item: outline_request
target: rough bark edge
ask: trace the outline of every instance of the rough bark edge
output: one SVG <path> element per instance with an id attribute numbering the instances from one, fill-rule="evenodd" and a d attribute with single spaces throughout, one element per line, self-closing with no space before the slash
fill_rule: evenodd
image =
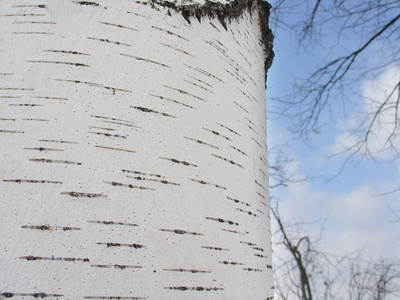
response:
<path id="1" fill-rule="evenodd" d="M 227 22 L 240 17 L 247 10 L 250 14 L 255 10 L 259 16 L 259 23 L 261 35 L 261 40 L 264 47 L 264 52 L 265 58 L 264 62 L 265 72 L 266 73 L 272 64 L 274 56 L 273 47 L 273 41 L 274 37 L 269 27 L 269 18 L 271 5 L 267 2 L 263 0 L 235 0 L 225 4 L 205 0 L 205 4 L 187 4 L 177 5 L 176 3 L 162 0 L 150 0 L 149 4 L 154 8 L 162 7 L 168 9 L 168 14 L 170 14 L 170 9 L 181 14 L 189 24 L 191 23 L 190 18 L 196 17 L 200 23 L 203 17 L 207 16 L 211 18 L 217 18 L 224 28 L 227 30 Z"/>

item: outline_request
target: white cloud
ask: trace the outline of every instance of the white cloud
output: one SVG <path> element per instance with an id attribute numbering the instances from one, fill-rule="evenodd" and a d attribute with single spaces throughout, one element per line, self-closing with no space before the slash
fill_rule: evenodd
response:
<path id="1" fill-rule="evenodd" d="M 344 228 L 348 229 L 355 228 L 362 228 L 367 229 L 378 226 L 381 220 L 381 216 L 386 208 L 386 205 L 383 199 L 378 197 L 374 197 L 370 187 L 365 185 L 345 195 L 341 195 L 332 197 L 329 202 L 329 209 L 332 220 L 338 228 Z"/>
<path id="2" fill-rule="evenodd" d="M 372 187 L 365 185 L 344 194 L 329 195 L 314 189 L 311 183 L 291 184 L 279 205 L 281 217 L 287 222 L 292 223 L 303 221 L 312 222 L 319 221 L 319 223 L 310 223 L 307 229 L 309 233 L 317 237 L 322 222 L 328 217 L 323 234 L 325 250 L 338 255 L 343 255 L 347 253 L 352 253 L 363 248 L 363 256 L 376 258 L 385 257 L 397 257 L 400 250 L 400 244 L 399 223 L 392 223 L 393 216 L 387 207 L 388 200 L 383 197 L 376 197 Z"/>
<path id="3" fill-rule="evenodd" d="M 367 144 L 359 150 L 359 153 L 367 156 L 373 158 L 388 160 L 394 157 L 395 153 L 394 149 L 400 149 L 400 139 L 396 138 L 392 140 L 392 144 L 388 143 L 391 134 L 400 135 L 400 128 L 396 128 L 396 113 L 399 118 L 396 106 L 400 91 L 392 89 L 400 82 L 400 67 L 396 65 L 392 65 L 378 77 L 372 80 L 365 81 L 362 86 L 362 97 L 364 101 L 361 108 L 362 114 L 356 113 L 351 117 L 344 121 L 338 122 L 338 129 L 346 131 L 338 135 L 332 148 L 330 149 L 331 153 L 340 153 L 354 145 L 359 141 L 364 139 L 366 131 L 369 131 Z M 358 134 L 353 133 L 358 130 Z M 379 114 L 375 114 L 378 110 Z"/>

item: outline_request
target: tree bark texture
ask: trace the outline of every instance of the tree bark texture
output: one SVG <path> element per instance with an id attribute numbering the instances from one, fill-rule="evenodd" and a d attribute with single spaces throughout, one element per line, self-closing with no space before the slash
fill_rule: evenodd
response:
<path id="1" fill-rule="evenodd" d="M 5 0 L 0 2 L 0 198 L 0 298 L 114 299 L 265 299 L 273 296 L 272 279 L 267 164 L 265 90 L 265 73 L 272 59 L 271 35 L 267 26 L 268 4 L 262 2 L 200 3 L 141 2 L 128 0 L 68 1 Z"/>

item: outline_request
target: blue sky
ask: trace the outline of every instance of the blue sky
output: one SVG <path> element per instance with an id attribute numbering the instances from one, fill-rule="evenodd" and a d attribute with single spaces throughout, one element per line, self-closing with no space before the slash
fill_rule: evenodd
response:
<path id="1" fill-rule="evenodd" d="M 400 65 L 391 65 L 380 76 L 355 80 L 351 90 L 363 96 L 354 98 L 354 103 L 346 107 L 346 114 L 340 105 L 334 106 L 335 116 L 332 120 L 327 119 L 327 124 L 321 134 L 311 139 L 312 147 L 306 145 L 286 129 L 294 119 L 278 118 L 269 113 L 268 126 L 268 142 L 270 148 L 278 144 L 287 144 L 286 151 L 297 159 L 289 167 L 292 171 L 316 178 L 300 184 L 290 184 L 288 188 L 272 192 L 278 193 L 281 199 L 280 210 L 282 217 L 288 221 L 322 221 L 327 218 L 324 235 L 327 249 L 338 254 L 348 253 L 364 247 L 365 257 L 376 257 L 397 258 L 400 251 L 400 222 L 394 223 L 395 217 L 388 207 L 400 213 L 400 191 L 383 196 L 375 195 L 400 188 L 400 164 L 397 160 L 389 163 L 377 163 L 357 155 L 345 166 L 340 175 L 330 180 L 326 181 L 339 171 L 345 157 L 327 158 L 341 148 L 340 144 L 346 143 L 351 137 L 349 133 L 355 122 L 360 121 L 355 113 L 366 111 L 368 107 L 366 98 L 372 95 L 376 98 L 383 97 L 386 88 L 385 84 L 393 78 L 397 80 L 400 78 Z M 307 53 L 297 46 L 295 38 L 283 29 L 276 33 L 274 44 L 275 58 L 267 79 L 267 107 L 271 110 L 275 109 L 274 104 L 269 98 L 285 94 L 293 84 L 293 79 L 297 77 L 306 77 L 315 67 L 317 62 L 336 55 L 342 48 L 354 49 L 359 41 L 350 37 L 340 45 L 327 49 L 316 47 Z M 337 37 L 331 32 L 321 37 L 327 44 Z M 382 154 L 377 151 L 376 156 L 380 159 L 390 159 L 390 153 Z M 381 147 L 378 135 L 371 146 Z M 317 233 L 320 228 L 316 225 L 309 231 Z M 385 127 L 381 130 L 384 137 Z"/>

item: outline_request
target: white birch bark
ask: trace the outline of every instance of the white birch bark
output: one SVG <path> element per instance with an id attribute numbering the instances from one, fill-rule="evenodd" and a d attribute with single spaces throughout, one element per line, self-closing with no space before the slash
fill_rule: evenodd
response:
<path id="1" fill-rule="evenodd" d="M 265 95 L 265 73 L 272 56 L 269 46 L 271 39 L 265 20 L 267 4 L 239 1 L 237 5 L 204 3 L 200 6 L 156 2 L 152 5 L 128 0 L 71 1 L 3 0 L 0 4 L 0 158 L 0 225 L 0 298 L 113 299 L 264 299 L 273 296 L 269 220 Z"/>

